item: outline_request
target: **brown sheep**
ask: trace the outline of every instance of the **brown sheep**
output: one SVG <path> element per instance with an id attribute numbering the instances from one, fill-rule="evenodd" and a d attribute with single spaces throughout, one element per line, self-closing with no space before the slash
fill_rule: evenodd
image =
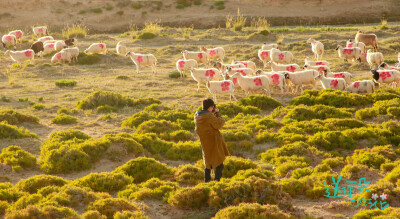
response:
<path id="1" fill-rule="evenodd" d="M 64 41 L 67 47 L 68 46 L 74 46 L 75 39 L 73 38 L 69 38 L 71 39 L 68 39 Z"/>
<path id="2" fill-rule="evenodd" d="M 355 37 L 355 41 L 356 43 L 361 42 L 365 44 L 367 46 L 371 45 L 372 46 L 373 46 L 374 51 L 378 51 L 378 49 L 377 36 L 374 34 L 365 34 L 361 31 L 358 31 Z"/>
<path id="3" fill-rule="evenodd" d="M 39 58 L 40 56 L 44 51 L 44 49 L 43 42 L 39 41 L 38 41 L 34 43 L 33 43 L 30 48 L 31 49 L 33 50 L 36 55 L 38 55 Z"/>

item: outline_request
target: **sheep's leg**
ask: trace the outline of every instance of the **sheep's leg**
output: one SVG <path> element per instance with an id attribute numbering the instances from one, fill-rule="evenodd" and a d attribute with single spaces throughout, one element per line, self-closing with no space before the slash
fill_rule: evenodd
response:
<path id="1" fill-rule="evenodd" d="M 139 73 L 139 65 L 136 65 L 136 69 L 138 75 Z"/>
<path id="2" fill-rule="evenodd" d="M 213 97 L 214 102 L 217 102 L 216 98 L 216 94 L 214 92 Z"/>
<path id="3" fill-rule="evenodd" d="M 231 99 L 233 96 L 234 101 L 237 101 L 237 99 L 233 93 L 231 93 Z"/>
<path id="4" fill-rule="evenodd" d="M 200 89 L 200 82 L 198 82 L 198 84 L 197 93 Z"/>
<path id="5" fill-rule="evenodd" d="M 283 97 L 284 93 L 282 84 L 280 87 L 281 91 L 281 97 Z"/>

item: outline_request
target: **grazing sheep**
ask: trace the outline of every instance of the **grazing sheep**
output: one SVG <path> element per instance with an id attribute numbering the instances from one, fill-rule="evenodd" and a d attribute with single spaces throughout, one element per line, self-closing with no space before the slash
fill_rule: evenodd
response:
<path id="1" fill-rule="evenodd" d="M 57 40 L 47 40 L 42 43 L 45 45 L 49 43 L 52 43 L 53 44 L 57 42 Z"/>
<path id="2" fill-rule="evenodd" d="M 183 57 L 185 60 L 192 59 L 196 60 L 198 64 L 203 63 L 204 65 L 208 65 L 207 53 L 205 52 L 193 52 L 186 50 L 185 49 L 182 53 Z"/>
<path id="3" fill-rule="evenodd" d="M 353 77 L 351 73 L 347 72 L 332 73 L 328 73 L 324 71 L 324 76 L 330 78 L 343 78 L 345 80 L 347 85 L 352 83 L 352 81 Z"/>
<path id="4" fill-rule="evenodd" d="M 44 51 L 44 47 L 43 42 L 37 41 L 38 42 L 33 43 L 30 48 L 31 49 L 33 50 L 36 55 L 38 55 L 39 58 Z"/>
<path id="5" fill-rule="evenodd" d="M 69 52 L 63 51 L 61 51 L 57 53 L 52 57 L 51 62 L 52 63 L 58 63 L 56 62 L 65 63 L 71 63 L 71 54 Z"/>
<path id="6" fill-rule="evenodd" d="M 345 91 L 348 91 L 352 93 L 374 93 L 375 91 L 375 84 L 373 81 L 369 80 L 364 80 L 360 81 L 356 81 L 351 84 L 345 88 Z"/>
<path id="7" fill-rule="evenodd" d="M 315 70 L 319 72 L 320 74 L 324 72 L 330 73 L 331 72 L 330 67 L 323 65 L 316 66 L 312 66 L 308 64 L 305 64 L 304 67 L 304 69 L 311 70 Z"/>
<path id="8" fill-rule="evenodd" d="M 203 46 L 203 47 L 199 48 L 202 49 L 200 50 L 207 53 L 207 57 L 208 61 L 215 60 L 219 60 L 223 61 L 225 56 L 225 51 L 222 47 L 218 47 L 210 49 L 208 49 Z"/>
<path id="9" fill-rule="evenodd" d="M 381 68 L 388 70 L 395 70 L 399 71 L 400 69 L 400 67 L 392 66 L 391 66 L 384 62 L 383 62 L 378 66 Z"/>
<path id="10" fill-rule="evenodd" d="M 351 39 L 346 42 L 346 47 L 348 48 L 352 48 L 356 47 L 360 48 L 363 53 L 367 52 L 366 51 L 366 45 L 362 42 L 354 43 Z"/>
<path id="11" fill-rule="evenodd" d="M 206 81 L 206 86 L 209 91 L 213 96 L 213 100 L 216 102 L 217 101 L 216 96 L 216 94 L 221 93 L 229 93 L 230 95 L 230 99 L 232 102 L 232 98 L 236 101 L 237 101 L 236 97 L 234 95 L 234 86 L 233 82 L 229 80 L 217 81 L 210 81 L 210 79 L 211 78 L 207 77 Z"/>
<path id="12" fill-rule="evenodd" d="M 130 56 L 131 60 L 133 61 L 136 66 L 137 73 L 139 74 L 139 70 L 141 66 L 151 66 L 152 68 L 153 74 L 155 74 L 157 70 L 156 67 L 157 61 L 156 57 L 152 54 L 142 54 L 131 52 L 127 52 L 126 56 Z"/>
<path id="13" fill-rule="evenodd" d="M 283 51 L 283 52 L 277 49 L 273 48 L 272 48 L 270 53 L 270 57 L 271 61 L 275 62 L 276 63 L 284 64 L 288 64 L 292 63 L 293 58 L 293 54 L 292 53 L 287 51 Z"/>
<path id="14" fill-rule="evenodd" d="M 78 47 L 75 47 L 71 48 L 66 48 L 61 51 L 63 51 L 69 53 L 71 57 L 71 62 L 78 62 L 78 60 L 79 52 L 80 52 Z"/>
<path id="15" fill-rule="evenodd" d="M 88 54 L 106 54 L 107 50 L 106 45 L 105 43 L 94 43 L 90 45 L 84 52 Z"/>
<path id="16" fill-rule="evenodd" d="M 329 67 L 331 65 L 326 61 L 313 61 L 308 57 L 306 57 L 305 60 L 305 64 L 307 64 L 311 66 L 315 66 L 324 65 Z"/>
<path id="17" fill-rule="evenodd" d="M 16 30 L 9 32 L 8 35 L 14 35 L 16 38 L 17 42 L 22 40 L 23 34 L 24 33 L 20 30 Z"/>
<path id="18" fill-rule="evenodd" d="M 43 55 L 45 55 L 49 54 L 54 51 L 55 51 L 55 44 L 53 43 L 49 43 L 44 45 Z"/>
<path id="19" fill-rule="evenodd" d="M 284 90 L 288 89 L 287 88 L 286 83 L 286 79 L 288 79 L 288 73 L 285 72 L 281 74 L 282 73 L 270 72 L 265 72 L 262 70 L 257 70 L 255 74 L 258 75 L 263 75 L 268 77 L 270 84 L 270 86 L 278 86 L 281 90 L 281 96 L 285 95 L 284 94 Z"/>
<path id="20" fill-rule="evenodd" d="M 264 42 L 261 48 L 261 50 L 271 50 L 273 48 L 278 49 L 278 44 L 268 44 Z"/>
<path id="21" fill-rule="evenodd" d="M 263 75 L 259 76 L 244 76 L 240 73 L 236 73 L 231 76 L 233 77 L 237 76 L 238 82 L 240 86 L 247 94 L 248 95 L 253 92 L 259 90 L 265 90 L 268 96 L 271 96 L 270 91 L 270 83 L 268 77 Z"/>
<path id="22" fill-rule="evenodd" d="M 192 59 L 185 60 L 181 59 L 179 59 L 176 64 L 176 67 L 180 74 L 180 78 L 183 78 L 185 75 L 185 71 L 190 71 L 190 69 L 191 67 L 196 68 L 198 68 L 198 64 L 196 60 Z"/>
<path id="23" fill-rule="evenodd" d="M 326 77 L 322 75 L 319 75 L 314 78 L 315 80 L 319 79 L 323 88 L 326 89 L 328 89 L 329 88 L 343 91 L 346 87 L 346 81 L 342 78 L 326 78 Z"/>
<path id="24" fill-rule="evenodd" d="M 116 46 L 116 51 L 118 55 L 126 55 L 127 51 L 128 53 L 128 48 L 125 46 L 120 44 L 124 41 L 119 41 Z"/>
<path id="25" fill-rule="evenodd" d="M 224 64 L 220 62 L 217 62 L 212 66 L 218 69 L 220 69 L 221 72 L 225 72 L 228 68 L 228 67 L 235 68 L 245 68 L 245 65 L 241 63 L 237 64 Z"/>
<path id="26" fill-rule="evenodd" d="M 2 43 L 3 47 L 7 49 L 8 48 L 13 47 L 15 51 L 16 47 L 16 37 L 13 35 L 3 35 L 2 38 Z"/>
<path id="27" fill-rule="evenodd" d="M 352 48 L 343 48 L 342 46 L 338 45 L 336 49 L 338 52 L 339 57 L 344 59 L 347 62 L 348 59 L 352 59 L 356 62 L 357 61 L 361 62 L 361 58 L 360 60 L 361 54 L 362 54 L 361 49 L 357 48 L 358 47 Z"/>
<path id="28" fill-rule="evenodd" d="M 271 60 L 270 57 L 270 50 L 266 50 L 260 49 L 258 51 L 258 55 L 259 59 L 263 62 L 264 66 L 265 69 L 266 62 Z"/>
<path id="29" fill-rule="evenodd" d="M 280 65 L 274 63 L 270 61 L 268 62 L 267 62 L 265 67 L 267 68 L 271 67 L 272 71 L 274 72 L 283 71 L 287 71 L 291 72 L 300 71 L 300 66 L 296 64 Z"/>
<path id="30" fill-rule="evenodd" d="M 34 57 L 34 51 L 30 49 L 26 50 L 18 51 L 14 51 L 8 50 L 4 53 L 5 56 L 9 55 L 13 61 L 17 63 L 17 65 L 20 65 L 21 63 L 29 60 L 31 65 L 32 63 L 33 65 Z"/>
<path id="31" fill-rule="evenodd" d="M 45 36 L 40 38 L 37 40 L 42 42 L 43 42 L 43 43 L 47 41 L 53 40 L 55 39 L 51 36 Z"/>
<path id="32" fill-rule="evenodd" d="M 59 51 L 67 47 L 67 46 L 64 41 L 60 40 L 58 42 L 57 40 L 54 44 L 54 47 L 56 51 Z"/>
<path id="33" fill-rule="evenodd" d="M 248 68 L 234 68 L 228 67 L 227 71 L 225 71 L 231 74 L 237 73 L 241 73 L 241 75 L 246 76 L 250 75 L 254 75 L 254 71 L 252 69 Z"/>
<path id="34" fill-rule="evenodd" d="M 198 83 L 198 86 L 197 91 L 201 90 L 200 89 L 200 83 L 206 80 L 208 77 L 210 80 L 216 78 L 217 80 L 221 76 L 221 72 L 218 69 L 214 68 L 204 69 L 200 69 L 192 67 L 190 67 L 191 75 L 194 80 Z"/>
<path id="35" fill-rule="evenodd" d="M 308 84 L 312 84 L 314 89 L 316 88 L 316 81 L 313 79 L 320 74 L 315 70 L 306 70 L 304 71 L 297 72 L 291 73 L 293 72 L 287 72 L 288 74 L 288 78 L 293 85 L 294 85 L 296 89 L 295 90 L 293 88 L 292 91 L 294 90 L 294 93 L 292 94 L 296 94 L 299 86 L 300 86 L 301 90 L 301 94 L 303 91 L 303 85 Z"/>
<path id="36" fill-rule="evenodd" d="M 43 36 L 48 35 L 48 31 L 47 26 L 40 26 L 38 27 L 33 27 L 33 33 L 38 37 L 39 37 Z"/>
<path id="37" fill-rule="evenodd" d="M 380 52 L 373 52 L 370 48 L 367 52 L 367 59 L 366 57 L 368 64 L 369 64 L 371 69 L 375 67 L 375 66 L 379 66 L 383 61 L 384 63 L 383 54 Z"/>
<path id="38" fill-rule="evenodd" d="M 373 78 L 376 82 L 381 83 L 392 84 L 392 87 L 396 88 L 396 87 L 400 85 L 400 72 L 396 70 L 379 70 L 371 69 L 371 73 L 372 71 Z"/>
<path id="39" fill-rule="evenodd" d="M 242 61 L 234 60 L 233 59 L 232 64 L 242 64 L 246 67 L 244 68 L 249 68 L 253 70 L 255 73 L 257 66 L 256 68 L 256 64 L 252 61 Z"/>
<path id="40" fill-rule="evenodd" d="M 314 52 L 315 58 L 316 60 L 320 60 L 321 57 L 321 60 L 324 52 L 324 47 L 323 43 L 322 43 L 311 38 L 310 37 L 307 41 L 307 43 L 311 43 L 312 49 L 313 54 Z"/>
<path id="41" fill-rule="evenodd" d="M 372 46 L 374 50 L 374 51 L 378 51 L 378 43 L 377 36 L 374 34 L 365 34 L 361 31 L 358 31 L 355 37 L 355 41 L 356 43 L 361 42 L 365 44 L 367 46 Z"/>

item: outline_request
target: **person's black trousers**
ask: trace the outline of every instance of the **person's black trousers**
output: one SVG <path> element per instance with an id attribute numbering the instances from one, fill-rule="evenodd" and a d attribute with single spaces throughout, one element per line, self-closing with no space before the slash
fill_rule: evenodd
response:
<path id="1" fill-rule="evenodd" d="M 221 163 L 220 165 L 216 167 L 214 171 L 215 175 L 215 176 L 214 180 L 219 181 L 220 181 L 220 180 L 222 176 L 222 171 L 224 167 L 223 163 L 222 165 Z M 204 181 L 207 182 L 211 181 L 211 169 L 205 168 L 205 170 Z"/>

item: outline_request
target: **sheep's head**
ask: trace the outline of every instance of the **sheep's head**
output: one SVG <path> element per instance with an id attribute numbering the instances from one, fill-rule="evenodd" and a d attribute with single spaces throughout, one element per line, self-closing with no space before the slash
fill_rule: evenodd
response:
<path id="1" fill-rule="evenodd" d="M 215 68 L 220 68 L 218 69 L 222 68 L 222 63 L 221 62 L 217 62 L 213 65 Z"/>
<path id="2" fill-rule="evenodd" d="M 388 67 L 387 63 L 383 62 L 378 66 L 382 68 L 387 68 Z"/>
<path id="3" fill-rule="evenodd" d="M 321 75 L 320 74 L 315 77 L 314 76 L 314 80 L 320 79 Z"/>
<path id="4" fill-rule="evenodd" d="M 306 57 L 305 60 L 305 62 L 310 61 L 312 60 L 308 57 Z"/>
<path id="5" fill-rule="evenodd" d="M 193 71 L 194 69 L 194 67 L 190 67 L 190 71 Z"/>
<path id="6" fill-rule="evenodd" d="M 340 45 L 337 45 L 336 50 L 338 50 L 342 47 Z"/>
<path id="7" fill-rule="evenodd" d="M 314 40 L 311 38 L 310 37 L 307 41 L 307 43 L 312 43 Z"/>
<path id="8" fill-rule="evenodd" d="M 347 42 L 351 43 L 352 41 L 352 39 L 349 39 Z"/>
<path id="9" fill-rule="evenodd" d="M 371 69 L 371 73 L 373 74 L 373 79 L 377 81 L 378 79 L 379 81 L 379 72 L 377 70 L 373 69 Z"/>
<path id="10" fill-rule="evenodd" d="M 364 33 L 360 30 L 356 33 L 359 34 Z"/>
<path id="11" fill-rule="evenodd" d="M 328 72 L 328 70 L 327 69 L 323 69 L 322 71 L 324 76 L 326 77 L 326 76 Z"/>
<path id="12" fill-rule="evenodd" d="M 10 51 L 8 49 L 4 54 L 5 56 L 9 55 Z"/>
<path id="13" fill-rule="evenodd" d="M 368 49 L 367 52 L 368 53 L 373 53 L 373 50 L 372 49 Z"/>
<path id="14" fill-rule="evenodd" d="M 307 65 L 306 63 L 303 67 L 303 69 L 305 69 L 309 67 L 308 63 Z"/>
<path id="15" fill-rule="evenodd" d="M 226 71 L 229 72 L 232 70 L 232 67 L 228 66 Z"/>
<path id="16" fill-rule="evenodd" d="M 206 52 L 207 50 L 203 45 L 202 47 L 201 45 L 200 50 Z"/>
<path id="17" fill-rule="evenodd" d="M 131 54 L 131 52 L 129 50 L 126 54 L 126 56 L 130 56 Z"/>
<path id="18" fill-rule="evenodd" d="M 273 62 L 269 61 L 264 65 L 267 67 L 271 67 L 272 63 Z"/>
<path id="19" fill-rule="evenodd" d="M 260 75 L 263 71 L 260 69 L 255 72 L 256 75 Z"/>
<path id="20" fill-rule="evenodd" d="M 289 73 L 288 72 L 284 72 L 283 74 L 285 78 L 285 79 L 289 79 Z"/>

